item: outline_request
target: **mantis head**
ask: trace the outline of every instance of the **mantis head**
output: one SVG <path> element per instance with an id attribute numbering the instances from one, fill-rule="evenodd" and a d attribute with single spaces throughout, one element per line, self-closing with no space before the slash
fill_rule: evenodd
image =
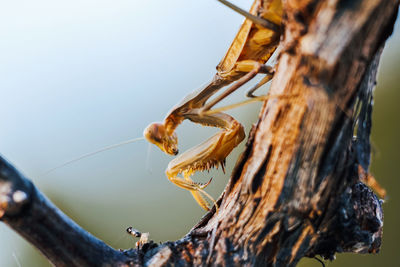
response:
<path id="1" fill-rule="evenodd" d="M 176 133 L 172 133 L 171 135 L 168 134 L 163 123 L 151 123 L 144 131 L 144 136 L 149 142 L 154 144 L 158 146 L 162 151 L 170 155 L 177 155 L 178 153 L 178 147 L 177 149 L 178 142 Z"/>

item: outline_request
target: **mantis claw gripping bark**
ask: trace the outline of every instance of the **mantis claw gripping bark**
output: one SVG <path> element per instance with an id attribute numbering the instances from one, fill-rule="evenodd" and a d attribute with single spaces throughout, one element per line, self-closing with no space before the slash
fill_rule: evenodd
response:
<path id="1" fill-rule="evenodd" d="M 261 72 L 267 75 L 254 87 L 247 92 L 248 97 L 254 97 L 253 92 L 272 78 L 273 72 L 271 67 L 264 65 L 278 46 L 279 42 L 282 12 L 281 0 L 255 0 L 249 12 L 244 11 L 225 0 L 218 0 L 246 17 L 246 18 L 224 58 L 217 67 L 217 72 L 213 79 L 208 84 L 184 98 L 181 102 L 172 109 L 163 121 L 150 124 L 144 131 L 145 138 L 150 142 L 156 145 L 164 152 L 171 155 L 178 155 L 178 142 L 175 130 L 180 123 L 186 119 L 202 125 L 221 128 L 222 130 L 204 142 L 190 149 L 171 161 L 168 166 L 166 172 L 167 178 L 176 185 L 190 191 L 197 202 L 204 210 L 209 210 L 207 199 L 212 201 L 216 205 L 215 200 L 203 190 L 211 181 L 205 184 L 200 184 L 192 181 L 190 177 L 193 172 L 206 170 L 220 166 L 224 169 L 226 158 L 236 146 L 242 142 L 245 137 L 244 127 L 232 117 L 222 112 L 213 112 L 212 107 Z M 206 103 L 216 92 L 235 81 L 235 83 L 212 101 Z M 179 178 L 179 174 L 183 174 L 183 178 Z"/>

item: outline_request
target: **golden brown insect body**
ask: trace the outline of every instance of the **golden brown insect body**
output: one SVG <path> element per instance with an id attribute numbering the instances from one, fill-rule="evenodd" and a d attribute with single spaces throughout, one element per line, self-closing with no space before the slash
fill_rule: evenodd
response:
<path id="1" fill-rule="evenodd" d="M 225 56 L 217 67 L 217 72 L 211 82 L 187 96 L 169 112 L 163 122 L 150 124 L 144 131 L 144 135 L 148 141 L 156 145 L 167 154 L 174 155 L 178 153 L 178 142 L 175 130 L 180 123 L 186 119 L 199 124 L 221 128 L 222 130 L 201 144 L 196 146 L 185 152 L 170 162 L 166 171 L 167 178 L 179 187 L 189 190 L 202 208 L 209 210 L 208 204 L 204 196 L 215 203 L 214 199 L 203 190 L 211 181 L 205 184 L 197 183 L 191 180 L 190 176 L 193 172 L 205 170 L 221 165 L 224 169 L 225 159 L 237 145 L 243 141 L 245 135 L 243 126 L 231 116 L 221 112 L 210 112 L 211 108 L 224 98 L 251 79 L 259 72 L 267 75 L 253 88 L 248 93 L 248 97 L 253 97 L 253 92 L 272 78 L 272 68 L 264 65 L 276 49 L 279 43 L 282 12 L 281 0 L 255 0 L 249 12 L 238 11 L 235 6 L 222 0 L 219 1 L 233 8 L 246 16 L 245 20 Z M 235 81 L 235 83 L 212 101 L 207 102 L 216 92 Z M 265 28 L 264 22 L 272 27 Z M 178 176 L 181 172 L 183 179 Z"/>

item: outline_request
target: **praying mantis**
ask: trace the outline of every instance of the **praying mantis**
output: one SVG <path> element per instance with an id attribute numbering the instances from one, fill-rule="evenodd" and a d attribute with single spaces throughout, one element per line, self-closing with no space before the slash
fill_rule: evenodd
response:
<path id="1" fill-rule="evenodd" d="M 195 182 L 190 178 L 193 172 L 207 170 L 220 165 L 224 171 L 226 157 L 230 154 L 232 150 L 245 139 L 244 127 L 232 117 L 221 112 L 242 104 L 267 99 L 266 95 L 258 97 L 253 95 L 254 91 L 264 84 L 271 80 L 274 72 L 273 68 L 265 64 L 274 52 L 279 44 L 281 33 L 282 4 L 280 0 L 255 0 L 249 12 L 243 10 L 225 0 L 217 0 L 246 17 L 230 47 L 217 68 L 217 72 L 210 82 L 187 96 L 168 113 L 163 122 L 156 122 L 149 125 L 144 131 L 144 137 L 135 138 L 103 148 L 94 152 L 88 153 L 49 170 L 45 174 L 76 161 L 113 148 L 144 139 L 156 145 L 165 153 L 171 155 L 178 155 L 178 140 L 175 131 L 179 124 L 187 119 L 193 122 L 206 126 L 221 128 L 219 132 L 204 142 L 188 150 L 170 162 L 166 171 L 167 178 L 176 185 L 191 192 L 200 207 L 206 210 L 210 210 L 208 201 L 213 202 L 217 208 L 216 202 L 204 189 L 210 184 L 211 180 L 204 184 Z M 255 86 L 248 91 L 247 96 L 251 99 L 240 103 L 220 108 L 212 109 L 216 104 L 256 76 L 259 73 L 266 75 Z M 359 172 L 364 182 L 375 190 L 381 197 L 385 198 L 385 191 L 372 176 L 363 170 Z M 208 100 L 220 90 L 234 82 L 236 82 L 211 101 Z M 350 117 L 343 109 L 339 103 L 338 107 Z M 182 178 L 177 175 L 182 174 Z"/>
<path id="2" fill-rule="evenodd" d="M 167 178 L 177 186 L 190 191 L 197 203 L 205 210 L 210 210 L 207 199 L 214 203 L 217 209 L 216 201 L 204 190 L 210 183 L 212 178 L 206 184 L 194 182 L 190 177 L 194 172 L 207 170 L 220 165 L 224 171 L 226 157 L 230 154 L 233 149 L 243 141 L 245 134 L 243 126 L 231 116 L 221 112 L 224 108 L 211 110 L 212 107 L 260 73 L 265 75 L 256 85 L 247 92 L 247 96 L 256 101 L 266 98 L 253 96 L 254 91 L 272 79 L 274 69 L 265 64 L 276 49 L 279 43 L 281 32 L 282 5 L 281 0 L 255 0 L 249 12 L 245 11 L 225 0 L 217 0 L 246 17 L 236 36 L 224 57 L 217 67 L 217 72 L 210 82 L 187 96 L 168 113 L 163 122 L 153 122 L 144 131 L 144 135 L 147 140 L 157 146 L 165 153 L 171 155 L 178 155 L 178 140 L 175 131 L 179 124 L 187 119 L 193 122 L 206 126 L 221 128 L 219 132 L 204 142 L 190 149 L 174 159 L 169 164 L 166 171 Z M 236 82 L 211 101 L 207 101 L 221 89 Z M 179 177 L 179 173 L 183 175 L 183 178 Z"/>

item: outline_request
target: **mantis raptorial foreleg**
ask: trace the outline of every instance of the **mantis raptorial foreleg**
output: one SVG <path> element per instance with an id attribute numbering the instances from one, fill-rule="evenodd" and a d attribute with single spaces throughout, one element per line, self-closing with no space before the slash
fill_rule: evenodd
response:
<path id="1" fill-rule="evenodd" d="M 202 190 L 210 183 L 204 184 L 198 184 L 193 182 L 189 177 L 194 171 L 203 170 L 207 170 L 215 166 L 217 167 L 220 165 L 224 170 L 225 164 L 225 159 L 233 149 L 244 139 L 245 135 L 243 126 L 232 117 L 223 113 L 219 113 L 208 115 L 200 115 L 200 109 L 192 109 L 182 115 L 184 118 L 203 125 L 221 128 L 222 130 L 204 142 L 190 149 L 170 162 L 167 168 L 166 174 L 169 180 L 178 186 L 189 190 L 202 208 L 208 209 L 207 203 L 202 194 L 215 203 L 215 200 Z M 177 177 L 179 173 L 182 173 L 186 180 Z"/>

